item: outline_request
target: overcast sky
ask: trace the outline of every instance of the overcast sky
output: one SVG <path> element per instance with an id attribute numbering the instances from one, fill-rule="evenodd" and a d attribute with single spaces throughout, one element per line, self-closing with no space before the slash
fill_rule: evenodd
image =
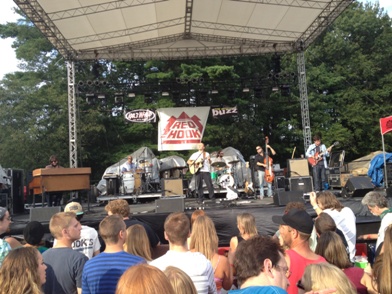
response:
<path id="1" fill-rule="evenodd" d="M 10 39 L 0 39 L 0 46 L 1 50 L 0 59 L 0 79 L 3 79 L 4 74 L 18 70 L 17 66 L 18 62 L 15 56 L 15 52 L 11 46 L 13 41 Z M 13 13 L 12 8 L 16 6 L 12 0 L 0 0 L 0 23 L 4 24 L 7 22 L 13 22 L 17 20 L 17 15 Z M 392 0 L 379 0 L 380 6 L 385 8 L 388 12 L 392 18 Z M 364 2 L 376 2 L 377 0 L 366 1 L 358 0 Z"/>

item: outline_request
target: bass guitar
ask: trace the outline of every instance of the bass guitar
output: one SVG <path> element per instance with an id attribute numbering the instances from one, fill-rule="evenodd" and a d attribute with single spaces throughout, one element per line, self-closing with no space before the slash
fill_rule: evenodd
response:
<path id="1" fill-rule="evenodd" d="M 203 165 L 204 161 L 204 159 L 202 158 L 200 158 L 198 159 L 191 164 L 189 166 L 189 170 L 191 174 L 194 174 L 198 172 Z"/>
<path id="2" fill-rule="evenodd" d="M 317 152 L 313 155 L 315 156 L 308 157 L 308 161 L 311 166 L 313 167 L 317 165 L 319 161 L 320 162 L 323 158 L 323 156 L 327 151 L 329 149 L 331 149 L 335 146 L 339 145 L 339 144 L 338 140 L 331 145 L 331 146 L 327 148 L 328 149 L 324 151 L 322 152 Z"/>
<path id="3" fill-rule="evenodd" d="M 274 179 L 274 175 L 272 165 L 273 165 L 273 161 L 271 157 L 269 157 L 268 153 L 268 149 L 267 145 L 269 144 L 269 140 L 267 136 L 265 138 L 265 155 L 264 164 L 266 165 L 265 170 L 265 176 L 264 176 L 267 183 L 272 183 Z"/>

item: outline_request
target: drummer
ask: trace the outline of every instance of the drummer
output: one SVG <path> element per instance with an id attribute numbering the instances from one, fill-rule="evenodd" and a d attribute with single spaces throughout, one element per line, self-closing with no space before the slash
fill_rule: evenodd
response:
<path id="1" fill-rule="evenodd" d="M 137 165 L 131 161 L 133 160 L 132 156 L 128 156 L 127 159 L 127 163 L 126 161 L 122 167 L 121 171 L 122 173 L 127 172 L 135 172 L 137 168 Z"/>
<path id="2" fill-rule="evenodd" d="M 224 154 L 221 149 L 217 152 L 216 159 L 212 162 L 211 166 L 217 171 L 222 171 L 229 167 L 229 166 L 225 159 L 223 158 Z"/>

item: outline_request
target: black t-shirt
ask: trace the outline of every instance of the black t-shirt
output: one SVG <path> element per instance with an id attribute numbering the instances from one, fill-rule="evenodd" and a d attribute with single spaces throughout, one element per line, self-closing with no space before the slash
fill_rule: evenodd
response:
<path id="1" fill-rule="evenodd" d="M 133 225 L 140 224 L 138 225 L 142 225 L 145 228 L 150 244 L 152 248 L 154 248 L 158 245 L 160 241 L 158 236 L 151 227 L 147 224 L 143 222 L 130 218 L 132 219 L 128 219 L 124 220 L 125 223 L 127 228 Z"/>
<path id="2" fill-rule="evenodd" d="M 255 170 L 265 171 L 265 167 L 263 166 L 261 166 L 257 165 L 257 162 L 264 163 L 264 161 L 265 157 L 259 154 L 256 154 L 255 157 L 255 161 L 256 165 L 255 166 Z"/>

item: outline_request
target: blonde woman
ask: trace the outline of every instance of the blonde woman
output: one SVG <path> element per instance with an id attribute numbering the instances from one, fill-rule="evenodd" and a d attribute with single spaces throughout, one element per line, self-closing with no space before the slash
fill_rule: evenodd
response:
<path id="1" fill-rule="evenodd" d="M 142 225 L 137 224 L 127 228 L 127 232 L 126 241 L 124 244 L 124 251 L 137 256 L 141 257 L 145 259 L 148 264 L 152 259 L 150 245 L 148 237 L 146 231 Z"/>
<path id="2" fill-rule="evenodd" d="M 46 270 L 47 266 L 44 264 L 41 253 L 35 247 L 21 247 L 11 250 L 5 258 L 0 271 L 0 294 L 19 293 L 42 294 L 42 286 L 46 281 Z"/>
<path id="3" fill-rule="evenodd" d="M 319 263 L 317 264 L 311 264 L 306 267 L 304 274 L 301 279 L 297 284 L 298 289 L 300 294 L 310 291 L 314 291 L 315 292 L 334 287 L 336 294 L 358 294 L 351 282 L 343 272 L 342 270 L 335 266 L 331 264 L 327 263 Z"/>
<path id="4" fill-rule="evenodd" d="M 233 282 L 233 278 L 229 261 L 227 257 L 218 254 L 218 238 L 214 224 L 212 220 L 207 216 L 206 215 L 197 217 L 193 224 L 191 238 L 190 246 L 190 250 L 195 252 L 199 252 L 206 256 L 206 257 L 211 263 L 214 270 L 214 278 L 217 289 L 219 294 L 222 288 L 228 291 L 232 286 Z"/>
<path id="5" fill-rule="evenodd" d="M 237 236 L 232 237 L 230 241 L 230 250 L 233 254 L 234 253 L 239 243 L 244 240 L 247 240 L 252 237 L 258 234 L 258 231 L 256 225 L 255 219 L 253 215 L 249 213 L 244 213 L 237 216 L 237 227 L 239 231 L 239 235 Z"/>
<path id="6" fill-rule="evenodd" d="M 183 271 L 177 267 L 169 266 L 164 270 L 164 273 L 168 278 L 176 294 L 196 294 L 198 293 L 191 278 Z"/>
<path id="7" fill-rule="evenodd" d="M 171 294 L 175 294 L 174 290 L 165 274 L 162 271 L 155 267 L 147 264 L 137 264 L 139 265 L 132 266 L 122 275 L 117 285 L 116 294 L 154 294 L 158 293 Z"/>

